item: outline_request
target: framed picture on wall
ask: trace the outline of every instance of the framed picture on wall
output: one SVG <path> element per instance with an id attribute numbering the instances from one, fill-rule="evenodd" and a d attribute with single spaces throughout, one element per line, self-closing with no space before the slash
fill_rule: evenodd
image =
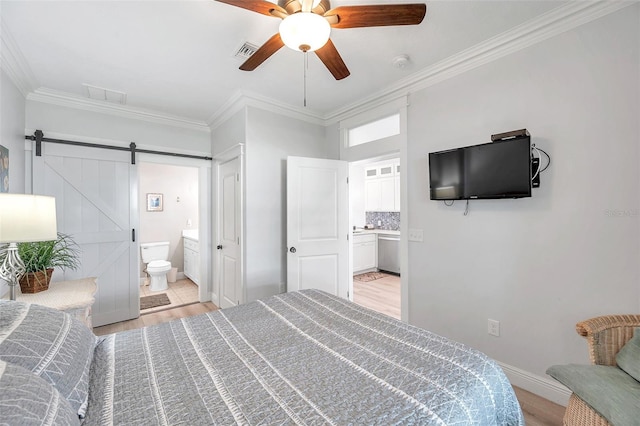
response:
<path id="1" fill-rule="evenodd" d="M 5 146 L 0 145 L 0 193 L 9 193 L 9 152 L 8 148 L 4 147 Z"/>
<path id="2" fill-rule="evenodd" d="M 147 211 L 153 212 L 154 211 L 163 211 L 163 194 L 157 193 L 147 193 Z"/>

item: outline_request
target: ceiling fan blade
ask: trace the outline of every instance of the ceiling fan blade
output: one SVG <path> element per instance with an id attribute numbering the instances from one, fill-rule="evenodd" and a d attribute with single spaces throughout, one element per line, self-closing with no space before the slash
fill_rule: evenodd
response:
<path id="1" fill-rule="evenodd" d="M 325 65 L 335 78 L 337 81 L 348 77 L 350 73 L 332 41 L 329 39 L 323 47 L 315 51 L 316 54 Z"/>
<path id="2" fill-rule="evenodd" d="M 392 5 L 387 5 L 342 6 L 330 10 L 325 13 L 324 17 L 338 16 L 338 22 L 330 24 L 334 28 L 350 28 L 384 26 L 405 25 L 416 25 L 421 23 L 426 13 L 426 4 L 410 4 Z"/>
<path id="3" fill-rule="evenodd" d="M 252 11 L 269 16 L 273 16 L 272 11 L 274 10 L 283 14 L 287 15 L 286 10 L 274 3 L 268 1 L 262 0 L 216 0 L 216 1 L 227 4 L 235 6 Z"/>
<path id="4" fill-rule="evenodd" d="M 279 33 L 276 33 L 255 52 L 238 68 L 241 70 L 248 71 L 252 71 L 260 65 L 272 55 L 277 51 L 285 45 L 281 38 Z"/>

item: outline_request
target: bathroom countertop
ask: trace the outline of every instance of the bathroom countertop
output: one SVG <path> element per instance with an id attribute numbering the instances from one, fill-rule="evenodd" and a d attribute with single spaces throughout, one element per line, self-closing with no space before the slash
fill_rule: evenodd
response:
<path id="1" fill-rule="evenodd" d="M 184 239 L 185 238 L 195 241 L 199 241 L 199 236 L 198 229 L 187 229 L 182 231 L 182 235 Z"/>
<path id="2" fill-rule="evenodd" d="M 352 232 L 354 235 L 371 234 L 380 234 L 391 235 L 395 235 L 399 236 L 400 235 L 400 231 L 393 230 L 375 229 L 360 229 L 360 228 Z"/>

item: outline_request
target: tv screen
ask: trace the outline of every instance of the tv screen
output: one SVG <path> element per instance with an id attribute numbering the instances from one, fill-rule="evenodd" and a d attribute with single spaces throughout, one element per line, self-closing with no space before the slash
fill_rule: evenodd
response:
<path id="1" fill-rule="evenodd" d="M 507 140 L 430 153 L 429 158 L 430 196 L 431 200 L 518 198 L 531 196 L 531 156 L 530 137 L 526 136 Z"/>

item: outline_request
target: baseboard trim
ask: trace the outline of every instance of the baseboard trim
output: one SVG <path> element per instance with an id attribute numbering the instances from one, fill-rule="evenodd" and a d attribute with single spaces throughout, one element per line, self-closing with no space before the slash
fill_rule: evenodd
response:
<path id="1" fill-rule="evenodd" d="M 498 363 L 505 373 L 511 384 L 549 400 L 555 403 L 566 407 L 571 393 L 569 389 L 552 379 L 537 375 L 499 361 Z"/>

